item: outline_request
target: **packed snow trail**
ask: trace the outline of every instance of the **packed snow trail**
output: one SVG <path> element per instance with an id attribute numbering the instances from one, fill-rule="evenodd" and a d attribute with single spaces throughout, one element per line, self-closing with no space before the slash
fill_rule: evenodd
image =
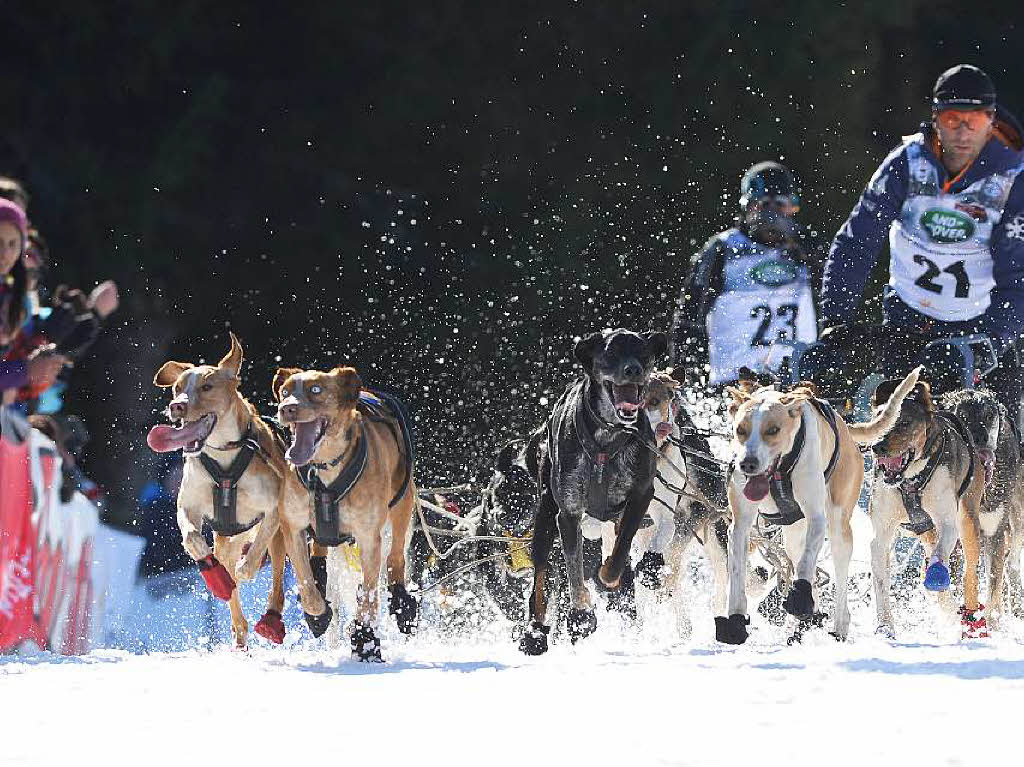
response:
<path id="1" fill-rule="evenodd" d="M 259 648 L 247 655 L 227 650 L 141 656 L 102 650 L 81 658 L 0 658 L 0 714 L 5 734 L 0 763 L 14 765 L 98 764 L 107 765 L 235 764 L 490 765 L 555 764 L 776 765 L 965 764 L 1018 754 L 1020 705 L 1024 691 L 1024 648 L 1009 640 L 961 644 L 897 644 L 866 638 L 843 646 L 823 638 L 808 646 L 723 648 L 712 643 L 648 649 L 626 642 L 554 647 L 547 656 L 528 660 L 509 643 L 454 646 L 415 638 L 400 648 L 390 642 L 390 661 L 382 665 L 360 664 L 340 653 Z"/>

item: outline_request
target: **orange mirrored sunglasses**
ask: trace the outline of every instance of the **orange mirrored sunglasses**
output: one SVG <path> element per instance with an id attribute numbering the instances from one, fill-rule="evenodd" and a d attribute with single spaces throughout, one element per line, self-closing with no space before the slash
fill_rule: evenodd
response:
<path id="1" fill-rule="evenodd" d="M 962 126 L 966 126 L 970 131 L 976 131 L 991 123 L 994 115 L 993 111 L 988 109 L 965 110 L 945 109 L 936 113 L 936 120 L 942 127 L 948 130 L 955 130 Z"/>

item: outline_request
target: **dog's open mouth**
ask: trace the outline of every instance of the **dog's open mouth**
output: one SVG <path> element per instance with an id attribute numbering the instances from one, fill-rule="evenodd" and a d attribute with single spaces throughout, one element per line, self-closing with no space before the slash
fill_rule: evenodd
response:
<path id="1" fill-rule="evenodd" d="M 897 484 L 902 480 L 904 472 L 914 458 L 914 450 L 912 448 L 896 455 L 880 455 L 876 454 L 875 458 L 878 466 L 882 472 L 884 481 L 888 484 Z"/>
<path id="2" fill-rule="evenodd" d="M 147 437 L 147 442 L 150 448 L 156 452 L 169 452 L 180 449 L 186 454 L 194 454 L 201 451 L 206 441 L 216 424 L 217 418 L 215 414 L 209 413 L 193 421 L 172 426 L 163 424 L 155 426 L 151 429 Z"/>
<path id="3" fill-rule="evenodd" d="M 615 384 L 607 380 L 604 385 L 612 401 L 619 419 L 628 422 L 634 422 L 641 407 L 640 384 Z"/>
<path id="4" fill-rule="evenodd" d="M 310 462 L 316 453 L 326 434 L 329 422 L 325 416 L 309 421 L 292 423 L 293 435 L 292 443 L 286 453 L 286 459 L 295 466 L 302 466 Z"/>
<path id="5" fill-rule="evenodd" d="M 759 474 L 747 476 L 747 481 L 743 489 L 744 496 L 749 500 L 753 502 L 758 502 L 764 499 L 768 494 L 770 490 L 770 482 L 777 469 L 778 463 L 778 459 L 776 459 L 768 470 Z"/>

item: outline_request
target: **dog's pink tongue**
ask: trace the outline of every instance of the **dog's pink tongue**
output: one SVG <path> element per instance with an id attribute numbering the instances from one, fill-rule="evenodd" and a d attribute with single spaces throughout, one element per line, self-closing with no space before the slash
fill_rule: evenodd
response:
<path id="1" fill-rule="evenodd" d="M 757 502 L 766 497 L 770 490 L 770 479 L 767 473 L 750 477 L 744 487 L 743 491 L 746 498 L 751 501 Z"/>
<path id="2" fill-rule="evenodd" d="M 309 421 L 311 422 L 297 423 L 293 424 L 293 441 L 286 453 L 287 460 L 295 466 L 302 466 L 308 463 L 313 458 L 319 426 L 319 421 Z"/>
<path id="3" fill-rule="evenodd" d="M 195 421 L 180 428 L 175 428 L 166 424 L 154 426 L 147 435 L 147 444 L 153 451 L 161 453 L 177 450 L 196 440 L 201 433 L 205 425 L 200 421 Z"/>
<path id="4" fill-rule="evenodd" d="M 878 456 L 876 459 L 883 468 L 890 471 L 902 468 L 903 458 L 902 454 L 897 456 Z"/>

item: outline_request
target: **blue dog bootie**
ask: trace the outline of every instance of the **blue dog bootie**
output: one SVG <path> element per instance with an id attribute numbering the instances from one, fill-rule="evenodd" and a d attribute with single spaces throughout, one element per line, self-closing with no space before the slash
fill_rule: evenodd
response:
<path id="1" fill-rule="evenodd" d="M 950 574 L 948 568 L 940 562 L 934 562 L 928 566 L 925 574 L 924 585 L 927 590 L 939 592 L 948 590 L 950 587 Z"/>

